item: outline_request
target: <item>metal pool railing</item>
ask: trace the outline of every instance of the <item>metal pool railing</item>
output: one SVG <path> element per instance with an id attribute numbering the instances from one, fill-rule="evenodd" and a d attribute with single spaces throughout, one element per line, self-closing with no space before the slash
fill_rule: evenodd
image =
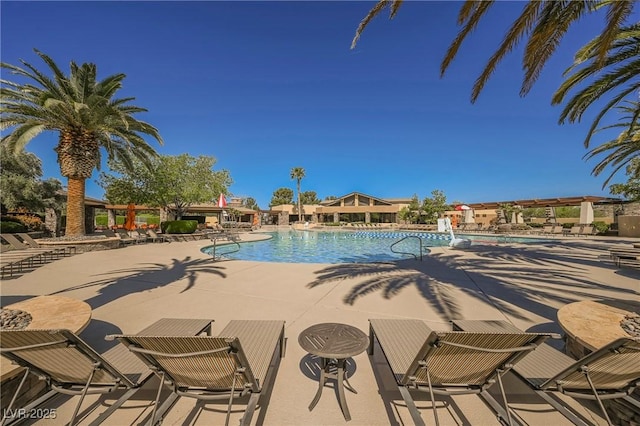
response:
<path id="1" fill-rule="evenodd" d="M 417 261 L 418 257 L 413 253 L 407 252 L 403 252 L 394 250 L 394 247 L 401 242 L 410 238 L 418 239 L 420 252 L 419 258 L 422 262 L 423 258 L 423 247 L 422 240 L 420 237 L 413 235 L 408 235 L 397 241 L 392 244 L 391 243 L 390 250 L 394 253 L 399 254 L 410 255 L 414 257 Z"/>
<path id="2" fill-rule="evenodd" d="M 211 249 L 212 260 L 214 261 L 219 260 L 225 255 L 237 252 L 240 250 L 240 245 L 237 241 L 233 240 L 228 244 L 224 244 L 223 247 L 228 246 L 232 244 L 236 244 L 234 245 L 237 246 L 235 250 L 229 251 L 225 251 L 224 253 L 218 254 L 216 253 L 217 247 L 217 238 L 212 238 L 213 245 Z"/>

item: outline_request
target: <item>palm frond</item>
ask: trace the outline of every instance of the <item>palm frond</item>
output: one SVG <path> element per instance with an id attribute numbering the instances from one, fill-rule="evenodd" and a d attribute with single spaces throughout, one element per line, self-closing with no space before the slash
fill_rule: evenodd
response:
<path id="1" fill-rule="evenodd" d="M 466 18 L 466 23 L 460 22 L 463 27 L 459 32 L 447 50 L 440 67 L 440 73 L 442 77 L 446 71 L 458 52 L 463 42 L 466 38 L 477 26 L 481 19 L 488 11 L 494 3 L 494 0 L 483 1 L 471 0 L 466 1 L 460 14 L 459 19 Z"/>
<path id="2" fill-rule="evenodd" d="M 607 23 L 600 37 L 600 42 L 596 56 L 597 58 L 596 62 L 601 65 L 603 65 L 607 56 L 608 51 L 614 42 L 618 37 L 618 30 L 624 23 L 631 14 L 633 10 L 633 5 L 634 1 L 624 0 L 616 0 L 614 1 L 609 0 L 602 2 L 608 7 L 607 16 Z"/>
<path id="3" fill-rule="evenodd" d="M 472 89 L 471 101 L 475 102 L 490 77 L 499 63 L 505 55 L 512 51 L 513 48 L 518 45 L 521 39 L 530 29 L 536 20 L 542 3 L 540 2 L 528 2 L 521 14 L 511 26 L 497 51 L 492 56 L 483 70 L 481 74 L 476 80 Z"/>
<path id="4" fill-rule="evenodd" d="M 545 1 L 527 44 L 523 58 L 523 68 L 525 72 L 520 92 L 520 96 L 525 96 L 537 80 L 542 70 L 549 59 L 555 52 L 560 42 L 571 25 L 590 10 L 590 2 L 580 1 L 561 2 L 557 1 Z"/>
<path id="5" fill-rule="evenodd" d="M 403 0 L 380 0 L 368 13 L 365 17 L 360 23 L 357 29 L 354 37 L 351 44 L 351 49 L 354 49 L 364 30 L 367 26 L 385 7 L 390 6 L 391 8 L 391 19 L 394 16 L 400 6 L 401 5 L 394 6 L 391 4 L 396 3 L 402 3 Z"/>

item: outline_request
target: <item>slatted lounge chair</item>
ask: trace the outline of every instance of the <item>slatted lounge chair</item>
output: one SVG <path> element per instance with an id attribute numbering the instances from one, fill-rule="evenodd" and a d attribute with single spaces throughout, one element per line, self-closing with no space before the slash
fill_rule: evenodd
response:
<path id="1" fill-rule="evenodd" d="M 34 373 L 47 382 L 51 390 L 24 407 L 26 413 L 57 394 L 81 395 L 71 419 L 70 426 L 74 423 L 84 398 L 88 394 L 100 394 L 122 389 L 125 391 L 122 396 L 92 422 L 90 426 L 96 426 L 102 423 L 125 402 L 134 395 L 152 375 L 151 370 L 139 358 L 135 356 L 122 345 L 117 345 L 100 355 L 74 333 L 68 330 L 8 330 L 0 332 L 0 353 L 19 365 L 26 368 L 22 381 L 4 413 L 12 413 L 11 409 L 29 373 Z M 212 319 L 183 319 L 163 318 L 137 333 L 141 335 L 181 335 L 194 336 L 205 332 L 210 335 Z M 3 418 L 1 424 L 9 424 L 19 419 Z"/>
<path id="2" fill-rule="evenodd" d="M 48 257 L 51 260 L 55 258 L 58 259 L 63 256 L 62 252 L 65 250 L 63 249 L 35 248 L 31 248 L 19 240 L 18 238 L 11 234 L 2 234 L 1 237 L 4 240 L 12 247 L 17 251 L 33 254 L 40 254 L 44 258 Z"/>
<path id="3" fill-rule="evenodd" d="M 140 360 L 128 353 L 122 345 L 118 345 L 101 355 L 96 352 L 76 335 L 68 330 L 10 330 L 1 332 L 0 353 L 26 369 L 22 380 L 5 413 L 12 413 L 11 409 L 29 373 L 33 373 L 46 380 L 51 387 L 50 391 L 24 408 L 27 413 L 56 394 L 81 395 L 71 419 L 73 425 L 86 394 L 106 393 L 120 389 L 128 390 L 108 410 L 101 414 L 98 424 L 105 419 L 137 391 L 141 385 L 153 374 Z M 2 424 L 7 424 L 20 419 L 3 418 Z"/>
<path id="4" fill-rule="evenodd" d="M 620 338 L 578 360 L 572 358 L 546 344 L 541 345 L 537 350 L 528 355 L 514 366 L 512 371 L 534 389 L 536 393 L 575 424 L 587 424 L 549 394 L 559 392 L 577 399 L 595 400 L 608 424 L 612 424 L 601 400 L 620 398 L 636 410 L 640 410 L 640 401 L 629 395 L 640 386 L 640 339 Z M 505 321 L 464 321 L 453 321 L 454 329 L 492 332 L 513 332 L 519 329 Z"/>
<path id="5" fill-rule="evenodd" d="M 227 425 L 234 399 L 249 394 L 250 398 L 241 421 L 242 425 L 249 425 L 259 399 L 266 386 L 271 384 L 271 376 L 274 370 L 271 366 L 284 356 L 284 321 L 248 321 L 231 321 L 222 331 L 218 337 L 169 337 L 118 335 L 107 336 L 108 339 L 117 338 L 152 369 L 160 377 L 160 385 L 150 423 L 155 425 L 180 396 L 191 397 L 202 400 L 229 399 L 226 421 Z M 158 409 L 159 396 L 163 385 L 169 386 L 173 392 Z"/>
<path id="6" fill-rule="evenodd" d="M 572 226 L 569 230 L 562 230 L 564 231 L 564 235 L 569 236 L 578 236 L 582 235 L 582 231 L 583 227 L 582 225 L 574 225 L 576 226 Z"/>
<path id="7" fill-rule="evenodd" d="M 131 230 L 129 234 L 132 239 L 133 237 L 136 241 L 136 243 L 146 243 L 148 238 L 147 238 L 146 234 L 144 234 L 141 232 L 137 230 Z"/>
<path id="8" fill-rule="evenodd" d="M 415 425 L 425 425 L 409 391 L 426 391 L 431 399 L 436 426 L 439 424 L 434 394 L 454 395 L 475 393 L 480 395 L 504 421 L 513 424 L 501 378 L 516 363 L 551 335 L 536 333 L 484 333 L 452 332 L 434 332 L 421 320 L 380 320 L 370 319 L 370 340 L 369 355 L 373 354 L 374 340 L 377 340 L 396 380 L 401 395 L 406 403 Z M 503 400 L 504 408 L 488 393 L 487 388 L 497 381 Z"/>
<path id="9" fill-rule="evenodd" d="M 134 244 L 136 241 L 132 238 L 128 236 L 125 231 L 125 236 L 120 235 L 120 233 L 117 233 L 112 230 L 107 229 L 102 231 L 103 234 L 110 238 L 118 238 L 120 239 L 120 243 L 121 245 Z"/>
<path id="10" fill-rule="evenodd" d="M 123 229 L 116 229 L 116 233 L 120 238 L 121 240 L 136 243 L 140 243 L 145 241 L 142 238 L 138 238 L 134 236 L 129 234 L 130 233 Z"/>
<path id="11" fill-rule="evenodd" d="M 20 237 L 25 244 L 32 248 L 42 248 L 39 243 L 32 238 L 29 234 L 25 233 L 17 233 L 18 237 Z M 60 249 L 66 256 L 77 253 L 77 246 L 66 246 Z"/>
<path id="12" fill-rule="evenodd" d="M 22 271 L 24 266 L 32 267 L 35 262 L 42 263 L 44 260 L 43 254 L 38 252 L 33 252 L 22 250 L 5 250 L 3 245 L 0 256 L 0 262 L 1 274 L 3 278 L 8 271 L 11 277 L 15 271 Z"/>
<path id="13" fill-rule="evenodd" d="M 148 230 L 144 229 L 140 229 L 139 228 L 138 233 L 142 235 L 146 238 L 147 241 L 154 242 L 162 242 L 164 239 L 156 235 L 154 236 L 151 235 Z"/>
<path id="14" fill-rule="evenodd" d="M 598 232 L 597 231 L 594 227 L 590 225 L 586 225 L 585 227 L 584 225 L 580 233 L 581 236 L 592 236 L 596 234 Z"/>

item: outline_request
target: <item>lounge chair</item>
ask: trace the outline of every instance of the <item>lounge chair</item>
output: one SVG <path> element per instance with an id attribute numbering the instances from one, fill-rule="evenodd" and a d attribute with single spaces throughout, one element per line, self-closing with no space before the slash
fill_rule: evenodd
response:
<path id="1" fill-rule="evenodd" d="M 2 234 L 1 237 L 11 246 L 16 250 L 21 251 L 25 253 L 31 253 L 40 254 L 46 258 L 47 256 L 51 259 L 55 258 L 58 259 L 63 255 L 64 249 L 35 248 L 32 248 L 22 242 L 15 236 L 11 234 Z"/>
<path id="2" fill-rule="evenodd" d="M 101 232 L 109 238 L 119 238 L 120 240 L 120 244 L 122 245 L 133 244 L 136 242 L 134 238 L 129 237 L 125 230 L 124 235 L 126 236 L 122 236 L 119 232 L 117 233 L 112 230 L 106 229 Z"/>
<path id="3" fill-rule="evenodd" d="M 24 266 L 32 267 L 35 261 L 42 264 L 44 261 L 44 255 L 40 252 L 24 251 L 26 250 L 9 249 L 8 246 L 3 244 L 0 248 L 0 266 L 1 274 L 3 277 L 8 270 L 10 276 L 12 276 L 15 270 L 22 272 Z"/>
<path id="4" fill-rule="evenodd" d="M 249 425 L 259 399 L 266 386 L 271 385 L 271 376 L 275 368 L 274 364 L 284 355 L 284 321 L 248 321 L 231 321 L 222 331 L 218 337 L 170 337 L 119 335 L 107 336 L 107 339 L 118 339 L 151 368 L 161 379 L 150 424 L 154 426 L 180 396 L 191 397 L 202 400 L 228 399 L 229 403 L 227 411 L 226 424 L 228 424 L 234 398 L 250 394 L 249 400 L 240 424 Z M 171 394 L 158 409 L 160 391 L 165 384 L 171 388 Z"/>
<path id="5" fill-rule="evenodd" d="M 370 340 L 369 355 L 373 354 L 374 340 L 377 340 L 396 380 L 401 395 L 406 403 L 415 425 L 425 425 L 410 393 L 410 389 L 428 392 L 431 400 L 436 426 L 439 422 L 435 402 L 434 394 L 452 395 L 476 393 L 486 400 L 502 419 L 512 424 L 511 414 L 502 384 L 501 377 L 516 363 L 550 336 L 549 334 L 533 333 L 495 333 L 437 332 L 433 331 L 421 320 L 378 320 L 370 319 Z M 488 393 L 487 388 L 497 380 L 503 400 L 504 408 Z"/>
<path id="6" fill-rule="evenodd" d="M 159 234 L 156 233 L 155 230 L 148 228 L 146 231 L 146 233 L 151 240 L 153 241 L 168 242 L 172 242 L 166 236 Z"/>
<path id="7" fill-rule="evenodd" d="M 19 412 L 11 409 L 29 373 L 34 373 L 42 380 L 46 380 L 52 389 L 21 410 L 28 413 L 33 409 L 57 394 L 80 395 L 80 399 L 77 404 L 70 422 L 73 425 L 85 396 L 89 394 L 100 394 L 125 389 L 123 395 L 92 422 L 91 426 L 102 424 L 110 415 L 137 392 L 140 388 L 152 375 L 151 370 L 137 357 L 132 354 L 122 345 L 117 345 L 100 355 L 74 333 L 68 330 L 9 330 L 1 332 L 0 353 L 26 369 L 23 379 L 4 413 Z M 212 319 L 183 319 L 163 318 L 139 332 L 139 335 L 169 336 L 176 335 L 194 336 L 204 333 L 210 334 Z M 8 418 L 3 416 L 2 425 L 21 420 Z"/>
<path id="8" fill-rule="evenodd" d="M 137 231 L 135 236 L 132 234 L 136 231 L 131 231 L 131 233 L 130 233 L 124 229 L 119 228 L 115 230 L 116 234 L 122 239 L 120 240 L 126 241 L 133 240 L 133 243 L 138 244 L 136 243 L 141 243 L 145 241 L 146 240 L 137 236 Z"/>
<path id="9" fill-rule="evenodd" d="M 128 233 L 130 237 L 135 239 L 137 244 L 138 243 L 146 243 L 148 239 L 146 235 L 146 234 L 143 233 L 137 230 L 133 230 Z"/>
<path id="10" fill-rule="evenodd" d="M 11 409 L 29 373 L 34 373 L 50 384 L 51 390 L 22 409 L 27 413 L 56 394 L 81 395 L 69 423 L 73 424 L 86 394 L 106 393 L 121 389 L 127 390 L 107 411 L 103 412 L 94 424 L 99 424 L 136 392 L 139 388 L 152 374 L 150 370 L 140 360 L 128 353 L 122 345 L 118 345 L 101 355 L 96 352 L 70 330 L 9 330 L 1 332 L 0 353 L 26 369 L 23 378 L 8 407 L 3 413 L 19 412 Z M 3 416 L 2 425 L 7 424 L 21 419 Z"/>
<path id="11" fill-rule="evenodd" d="M 43 248 L 39 243 L 32 238 L 29 234 L 25 233 L 17 233 L 18 237 L 20 237 L 25 244 L 32 248 Z M 66 256 L 77 253 L 77 246 L 72 246 L 66 245 L 61 249 Z"/>
<path id="12" fill-rule="evenodd" d="M 592 236 L 597 234 L 597 230 L 594 226 L 590 225 L 584 225 L 579 235 L 584 236 Z"/>
<path id="13" fill-rule="evenodd" d="M 629 395 L 640 386 L 640 339 L 620 338 L 578 360 L 572 358 L 546 344 L 542 344 L 537 350 L 528 355 L 514 366 L 512 371 L 532 387 L 536 393 L 575 424 L 586 424 L 564 405 L 551 397 L 548 393 L 559 392 L 577 399 L 595 400 L 608 423 L 612 424 L 601 400 L 621 398 L 636 410 L 640 410 L 640 402 Z M 514 332 L 519 329 L 505 321 L 464 321 L 453 321 L 454 329 L 489 332 Z"/>
<path id="14" fill-rule="evenodd" d="M 581 225 L 574 225 L 576 226 L 572 226 L 569 230 L 563 230 L 565 236 L 578 236 L 582 235 L 583 226 Z"/>

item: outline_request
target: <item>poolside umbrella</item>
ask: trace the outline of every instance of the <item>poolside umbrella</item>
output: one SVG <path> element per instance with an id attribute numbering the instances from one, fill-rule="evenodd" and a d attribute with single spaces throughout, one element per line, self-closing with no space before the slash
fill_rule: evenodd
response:
<path id="1" fill-rule="evenodd" d="M 218 207 L 223 208 L 227 207 L 227 202 L 225 198 L 224 194 L 221 193 L 219 197 L 218 203 Z"/>
<path id="2" fill-rule="evenodd" d="M 136 228 L 135 219 L 136 215 L 135 208 L 135 204 L 131 203 L 130 202 L 127 206 L 126 220 L 125 221 L 124 228 L 127 230 L 132 230 Z"/>
<path id="3" fill-rule="evenodd" d="M 455 206 L 455 210 L 459 211 L 470 210 L 471 210 L 471 207 L 468 206 L 463 204 L 464 205 L 459 205 Z"/>

